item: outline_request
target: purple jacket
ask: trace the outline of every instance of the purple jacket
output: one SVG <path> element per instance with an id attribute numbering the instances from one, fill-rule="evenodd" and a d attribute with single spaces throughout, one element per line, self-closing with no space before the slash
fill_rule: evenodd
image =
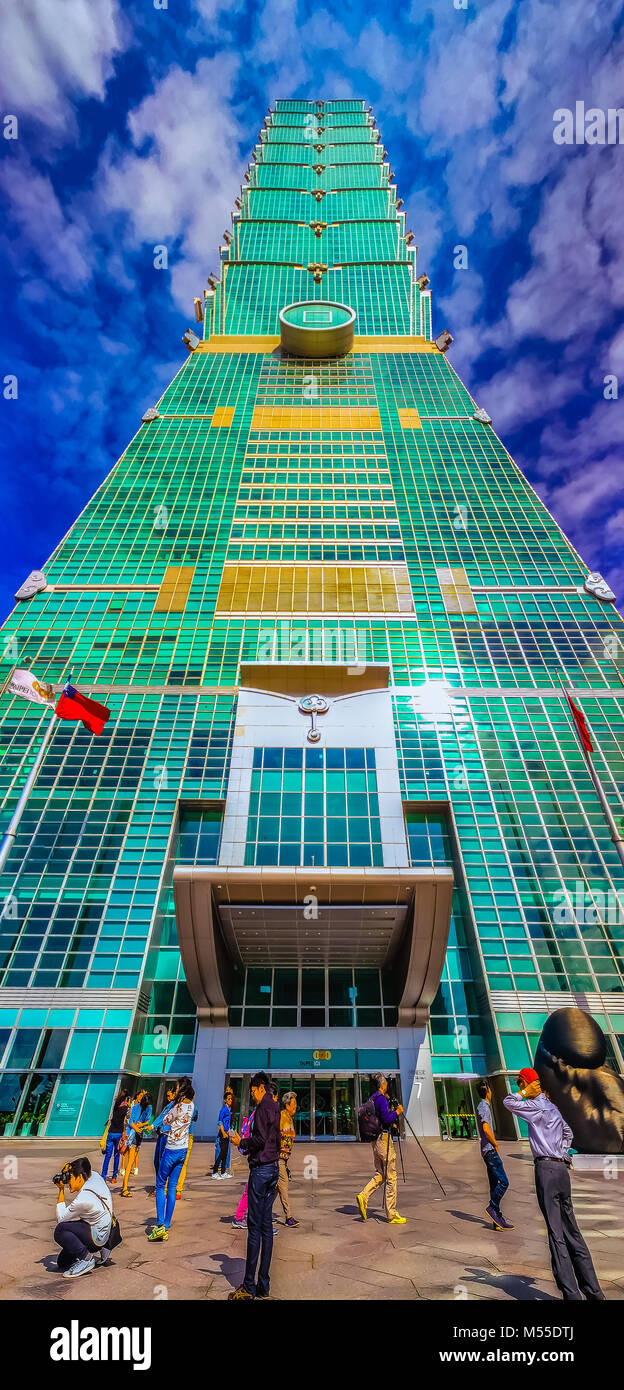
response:
<path id="1" fill-rule="evenodd" d="M 376 1091 L 372 1098 L 374 1102 L 376 1114 L 383 1128 L 386 1130 L 398 1123 L 399 1117 L 396 1112 L 390 1108 L 386 1095 L 380 1091 Z"/>

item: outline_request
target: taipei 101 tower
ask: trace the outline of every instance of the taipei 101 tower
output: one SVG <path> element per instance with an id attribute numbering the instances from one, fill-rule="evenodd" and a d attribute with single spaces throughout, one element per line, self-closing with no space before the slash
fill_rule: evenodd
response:
<path id="1" fill-rule="evenodd" d="M 486 411 L 472 398 L 450 365 L 452 336 L 432 312 L 431 293 L 374 114 L 363 100 L 277 100 L 265 118 L 219 256 L 184 337 L 187 359 L 169 387 L 138 422 L 135 437 L 33 582 L 23 583 L 2 635 L 6 674 L 17 665 L 58 695 L 66 681 L 111 713 L 100 733 L 62 718 L 7 685 L 0 702 L 1 832 L 21 810 L 0 882 L 0 1135 L 99 1136 L 120 1083 L 144 1084 L 157 1108 L 171 1079 L 192 1075 L 199 1113 L 197 1137 L 212 1137 L 226 1079 L 247 1114 L 250 1076 L 261 1068 L 298 1097 L 297 1134 L 310 1141 L 356 1138 L 357 1112 L 381 1069 L 418 1135 L 456 1135 L 461 1114 L 471 1126 L 477 1077 L 489 1077 L 499 1132 L 514 1139 L 516 1121 L 500 1104 L 553 1010 L 581 1003 L 606 1032 L 611 1063 L 623 1071 L 624 964 L 622 624 L 607 584 L 584 564 L 504 448 Z"/>

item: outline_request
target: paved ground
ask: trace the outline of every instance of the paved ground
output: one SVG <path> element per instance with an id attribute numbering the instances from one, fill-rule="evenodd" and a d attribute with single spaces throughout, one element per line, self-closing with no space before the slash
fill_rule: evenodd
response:
<path id="1" fill-rule="evenodd" d="M 354 1197 L 369 1176 L 370 1154 L 361 1144 L 296 1144 L 292 1164 L 292 1205 L 302 1224 L 294 1230 L 279 1225 L 272 1266 L 272 1297 L 282 1300 L 476 1300 L 551 1300 L 559 1297 L 551 1277 L 545 1230 L 533 1193 L 533 1166 L 526 1146 L 517 1142 L 500 1146 L 511 1186 L 503 1208 L 517 1228 L 512 1232 L 494 1232 L 484 1213 L 485 1177 L 476 1142 L 427 1140 L 426 1149 L 448 1193 L 444 1199 L 413 1140 L 403 1144 L 407 1182 L 399 1188 L 399 1210 L 409 1219 L 405 1227 L 389 1227 L 375 1210 L 380 1200 L 374 1197 L 366 1224 L 360 1220 Z M 65 1159 L 81 1149 L 62 1141 L 0 1141 L 0 1300 L 91 1300 L 223 1299 L 243 1278 L 246 1236 L 230 1225 L 245 1179 L 248 1166 L 237 1154 L 233 1179 L 215 1183 L 208 1174 L 214 1146 L 194 1144 L 183 1200 L 178 1201 L 168 1244 L 148 1244 L 146 1237 L 154 1218 L 153 1200 L 144 1190 L 153 1179 L 151 1146 L 144 1145 L 132 1200 L 115 1200 L 124 1238 L 108 1267 L 100 1268 L 73 1284 L 50 1268 L 57 1252 L 52 1242 L 55 1196 L 50 1179 Z M 624 1177 L 612 1180 L 581 1171 L 572 1177 L 575 1208 L 608 1300 L 624 1300 Z M 87 1142 L 82 1150 L 99 1166 L 99 1145 Z"/>

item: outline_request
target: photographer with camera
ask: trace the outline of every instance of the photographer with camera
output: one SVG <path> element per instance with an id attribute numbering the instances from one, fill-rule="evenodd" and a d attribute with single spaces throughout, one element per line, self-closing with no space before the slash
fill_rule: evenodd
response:
<path id="1" fill-rule="evenodd" d="M 80 1157 L 64 1165 L 60 1173 L 54 1176 L 53 1181 L 58 1188 L 57 1223 L 54 1233 L 54 1240 L 62 1248 L 57 1260 L 57 1268 L 66 1278 L 76 1278 L 91 1271 L 96 1265 L 95 1255 L 99 1254 L 101 1264 L 106 1264 L 110 1256 L 109 1242 L 113 1220 L 112 1196 L 101 1175 L 92 1171 L 88 1158 Z"/>
<path id="2" fill-rule="evenodd" d="M 373 1154 L 376 1171 L 367 1186 L 356 1198 L 363 1221 L 367 1220 L 367 1207 L 369 1199 L 380 1185 L 384 1183 L 386 1216 L 389 1224 L 406 1224 L 406 1219 L 398 1214 L 396 1205 L 397 1193 L 396 1155 L 392 1135 L 393 1131 L 398 1134 L 398 1122 L 404 1107 L 398 1103 L 393 1110 L 388 1103 L 388 1080 L 381 1072 L 373 1077 L 377 1089 L 360 1109 L 358 1116 L 361 1137 L 373 1144 Z"/>

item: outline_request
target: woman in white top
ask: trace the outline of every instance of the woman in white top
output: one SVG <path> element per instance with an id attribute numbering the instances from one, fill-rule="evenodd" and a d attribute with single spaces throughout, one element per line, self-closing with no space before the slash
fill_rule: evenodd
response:
<path id="1" fill-rule="evenodd" d="M 165 1121 L 169 1128 L 166 1144 L 160 1161 L 156 1184 L 156 1206 L 157 1212 L 156 1225 L 149 1235 L 148 1240 L 166 1240 L 175 1206 L 178 1177 L 183 1166 L 189 1143 L 189 1131 L 194 1112 L 194 1091 L 190 1079 L 184 1078 L 180 1083 L 172 1106 L 167 1112 Z"/>
<path id="2" fill-rule="evenodd" d="M 95 1265 L 95 1253 L 100 1253 L 100 1263 L 106 1263 L 110 1255 L 107 1243 L 110 1235 L 113 1212 L 111 1195 L 103 1178 L 92 1170 L 88 1159 L 84 1157 L 73 1160 L 62 1169 L 61 1180 L 57 1185 L 59 1196 L 56 1211 L 58 1223 L 54 1232 L 54 1239 L 61 1248 L 56 1267 L 68 1278 L 78 1277 L 91 1271 Z M 69 1202 L 65 1200 L 65 1186 L 69 1189 Z"/>

